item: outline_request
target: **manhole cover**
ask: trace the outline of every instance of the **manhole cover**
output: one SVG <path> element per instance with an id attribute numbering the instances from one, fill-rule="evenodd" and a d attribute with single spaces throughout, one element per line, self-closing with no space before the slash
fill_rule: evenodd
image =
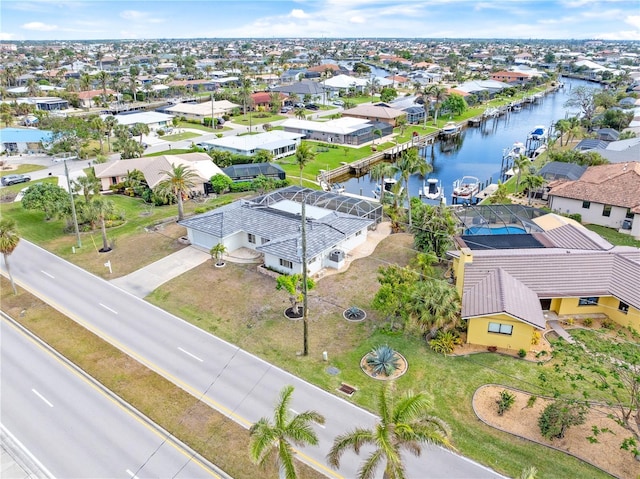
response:
<path id="1" fill-rule="evenodd" d="M 326 369 L 326 372 L 331 375 L 336 375 L 340 373 L 340 371 L 338 368 L 331 366 Z"/>

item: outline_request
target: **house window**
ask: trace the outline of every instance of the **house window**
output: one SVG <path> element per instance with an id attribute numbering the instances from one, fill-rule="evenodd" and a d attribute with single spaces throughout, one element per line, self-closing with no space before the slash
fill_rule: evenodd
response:
<path id="1" fill-rule="evenodd" d="M 512 335 L 513 326 L 512 325 L 497 323 L 489 322 L 488 327 L 488 332 L 507 335 Z"/>
<path id="2" fill-rule="evenodd" d="M 604 205 L 603 210 L 602 216 L 609 217 L 610 217 L 611 213 L 612 207 L 611 205 Z"/>
<path id="3" fill-rule="evenodd" d="M 621 301 L 620 301 L 618 306 L 618 310 L 625 314 L 627 314 L 629 310 L 629 306 L 628 304 Z"/>
<path id="4" fill-rule="evenodd" d="M 280 259 L 279 262 L 280 265 L 288 269 L 293 269 L 293 263 L 290 261 L 282 259 Z"/>
<path id="5" fill-rule="evenodd" d="M 271 240 L 266 238 L 261 238 L 261 244 L 265 244 L 269 242 Z"/>
<path id="6" fill-rule="evenodd" d="M 631 210 L 632 209 L 628 208 L 627 209 L 626 213 L 625 218 L 629 219 L 633 219 L 634 215 Z"/>
<path id="7" fill-rule="evenodd" d="M 586 306 L 597 305 L 599 300 L 599 297 L 581 297 L 583 298 L 579 298 L 578 306 Z"/>
<path id="8" fill-rule="evenodd" d="M 585 209 L 589 209 L 590 207 L 590 201 L 583 201 L 582 204 L 582 208 Z"/>
<path id="9" fill-rule="evenodd" d="M 355 235 L 356 237 L 361 235 L 362 233 L 362 231 L 357 231 Z"/>
<path id="10" fill-rule="evenodd" d="M 248 242 L 254 244 L 256 243 L 256 238 L 254 234 L 250 234 L 249 232 L 248 237 Z"/>

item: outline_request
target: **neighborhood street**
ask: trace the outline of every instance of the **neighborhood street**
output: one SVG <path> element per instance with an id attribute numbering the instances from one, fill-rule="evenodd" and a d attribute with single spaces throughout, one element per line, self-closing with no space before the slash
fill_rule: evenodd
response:
<path id="1" fill-rule="evenodd" d="M 11 435 L 13 444 L 23 447 L 15 452 L 33 464 L 39 464 L 37 476 L 65 478 L 78 477 L 144 478 L 161 477 L 192 478 L 228 478 L 223 474 L 218 474 L 212 466 L 140 414 L 136 413 L 83 374 L 5 318 L 0 322 L 1 338 L 1 357 L 2 421 L 3 431 Z"/>
<path id="2" fill-rule="evenodd" d="M 298 411 L 313 409 L 324 415 L 328 422 L 323 426 L 315 426 L 321 444 L 301 450 L 301 459 L 331 477 L 353 477 L 367 451 L 363 450 L 360 458 L 351 452 L 344 456 L 341 469 L 335 473 L 326 463 L 325 456 L 336 436 L 358 426 L 369 426 L 375 423 L 375 416 L 339 397 L 332 395 L 150 304 L 22 239 L 11 258 L 12 271 L 17 283 L 109 342 L 192 394 L 247 427 L 263 416 L 270 416 L 280 389 L 289 383 L 295 387 L 292 409 Z M 494 472 L 472 461 L 440 448 L 427 448 L 420 458 L 407 457 L 409 477 L 454 478 L 478 478 L 501 477 Z"/>

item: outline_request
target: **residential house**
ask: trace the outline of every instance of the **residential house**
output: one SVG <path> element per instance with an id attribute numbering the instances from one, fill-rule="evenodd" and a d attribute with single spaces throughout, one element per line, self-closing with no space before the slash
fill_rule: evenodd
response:
<path id="1" fill-rule="evenodd" d="M 179 223 L 187 229 L 187 235 L 192 245 L 207 250 L 221 242 L 231 254 L 239 248 L 248 248 L 262 254 L 265 268 L 287 274 L 301 273 L 303 263 L 306 259 L 308 273 L 315 276 L 324 268 L 340 269 L 344 266 L 346 255 L 353 249 L 366 241 L 368 229 L 376 225 L 382 218 L 382 208 L 380 204 L 372 201 L 294 186 L 289 186 L 249 200 L 242 200 L 184 220 Z M 301 212 L 303 201 L 305 205 L 306 227 L 306 258 L 302 253 Z"/>
<path id="2" fill-rule="evenodd" d="M 353 145 L 361 145 L 375 139 L 373 133 L 378 128 L 383 136 L 390 135 L 393 131 L 393 127 L 389 123 L 377 122 L 373 122 L 365 119 L 349 117 L 345 117 L 323 122 L 318 122 L 307 120 L 302 120 L 290 118 L 284 121 L 281 125 L 285 131 L 293 132 L 303 134 L 305 139 L 315 140 L 330 143 Z"/>
<path id="3" fill-rule="evenodd" d="M 208 194 L 212 192 L 210 181 L 211 177 L 224 173 L 212 160 L 206 153 L 186 153 L 177 155 L 165 155 L 115 161 L 94 165 L 95 176 L 101 181 L 101 191 L 109 191 L 110 187 L 122 183 L 132 170 L 138 170 L 142 172 L 149 187 L 153 189 L 167 176 L 165 172 L 171 170 L 174 165 L 182 165 L 194 172 L 196 176 L 192 194 Z"/>
<path id="4" fill-rule="evenodd" d="M 219 101 L 208 101 L 201 103 L 179 103 L 163 110 L 168 113 L 191 120 L 195 120 L 203 123 L 205 118 L 218 118 L 231 113 L 236 108 L 240 108 L 240 105 L 231 102 L 227 100 L 221 100 Z"/>
<path id="5" fill-rule="evenodd" d="M 131 126 L 140 123 L 147 125 L 150 131 L 156 131 L 172 125 L 173 117 L 175 116 L 153 111 L 142 111 L 144 112 L 122 113 L 114 116 L 119 125 Z M 107 116 L 104 114 L 103 119 Z"/>
<path id="6" fill-rule="evenodd" d="M 511 85 L 521 85 L 527 82 L 531 78 L 528 74 L 520 72 L 508 71 L 499 71 L 491 74 L 490 78 L 493 80 L 510 84 Z"/>
<path id="7" fill-rule="evenodd" d="M 86 108 L 96 107 L 96 100 L 100 100 L 101 98 L 105 97 L 105 92 L 101 88 L 96 90 L 90 90 L 78 92 L 77 95 L 80 101 L 80 106 Z M 106 97 L 112 95 L 116 95 L 115 91 L 110 89 L 106 89 Z"/>
<path id="8" fill-rule="evenodd" d="M 325 98 L 325 89 L 322 82 L 318 82 L 305 80 L 292 83 L 288 85 L 283 85 L 272 88 L 271 91 L 280 92 L 290 97 L 294 95 L 301 101 L 305 99 L 305 97 L 313 101 L 323 102 Z"/>
<path id="9" fill-rule="evenodd" d="M 524 230 L 522 234 L 490 234 L 482 232 L 477 235 L 467 229 L 464 235 L 456 238 L 458 249 L 447 253 L 453 260 L 453 272 L 455 284 L 462 299 L 462 318 L 468 321 L 467 343 L 485 346 L 528 351 L 536 348 L 532 343 L 534 332 L 546 330 L 546 319 L 575 315 L 588 316 L 605 315 L 619 324 L 640 330 L 640 252 L 639 248 L 614 246 L 573 220 L 531 208 L 498 206 L 489 211 L 480 212 L 485 229 L 507 225 Z M 498 224 L 485 222 L 492 218 L 499 218 Z M 464 214 L 478 212 L 468 209 Z"/>
<path id="10" fill-rule="evenodd" d="M 272 93 L 268 92 L 257 92 L 250 95 L 251 101 L 251 105 L 253 109 L 258 111 L 263 110 L 267 111 L 271 109 L 272 97 Z M 277 93 L 280 100 L 280 105 L 284 104 L 286 97 L 283 93 Z"/>
<path id="11" fill-rule="evenodd" d="M 343 117 L 359 118 L 375 122 L 386 123 L 394 127 L 397 125 L 397 120 L 402 117 L 406 117 L 406 113 L 401 110 L 387 106 L 383 104 L 384 105 L 359 105 L 353 108 L 347 109 L 342 112 Z"/>
<path id="12" fill-rule="evenodd" d="M 227 151 L 231 153 L 250 157 L 255 155 L 257 151 L 261 150 L 269 152 L 274 160 L 294 155 L 304 134 L 279 130 L 271 130 L 273 131 L 253 135 L 229 136 L 213 139 L 202 143 L 205 148 L 210 150 Z"/>
<path id="13" fill-rule="evenodd" d="M 22 153 L 27 154 L 42 150 L 51 142 L 53 132 L 31 128 L 5 128 L 0 130 L 0 153 L 5 153 L 9 155 L 13 155 Z"/>
<path id="14" fill-rule="evenodd" d="M 584 223 L 590 223 L 617 229 L 622 232 L 628 233 L 635 237 L 640 239 L 640 162 L 636 162 L 609 164 L 589 167 L 578 180 L 552 183 L 549 193 L 549 207 L 554 211 L 565 214 L 580 214 Z"/>

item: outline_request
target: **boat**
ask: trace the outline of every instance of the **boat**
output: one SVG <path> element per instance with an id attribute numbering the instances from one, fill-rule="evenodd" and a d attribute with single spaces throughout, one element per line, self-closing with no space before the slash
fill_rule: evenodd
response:
<path id="1" fill-rule="evenodd" d="M 548 133 L 547 128 L 542 125 L 538 125 L 534 127 L 534 129 L 528 134 L 528 139 L 538 141 L 544 141 L 547 139 Z"/>
<path id="2" fill-rule="evenodd" d="M 395 196 L 395 193 L 393 191 L 395 185 L 397 184 L 398 180 L 394 178 L 384 178 L 383 182 L 384 188 L 384 192 L 389 195 Z M 381 195 L 381 185 L 378 183 L 373 191 L 374 196 L 378 199 Z M 401 194 L 404 188 L 401 186 L 398 194 Z"/>
<path id="3" fill-rule="evenodd" d="M 489 107 L 491 108 L 488 108 L 484 111 L 483 116 L 485 118 L 492 118 L 497 116 L 498 114 L 498 109 L 493 107 Z"/>
<path id="4" fill-rule="evenodd" d="M 424 182 L 422 187 L 419 191 L 419 196 L 425 198 L 434 200 L 439 199 L 443 197 L 443 193 L 441 185 L 439 180 L 435 178 L 429 178 Z"/>
<path id="5" fill-rule="evenodd" d="M 479 192 L 480 186 L 480 181 L 478 178 L 471 176 L 465 176 L 461 179 L 456 180 L 453 184 L 453 191 L 452 196 L 454 200 L 454 204 L 458 202 L 458 199 L 462 199 L 464 201 L 471 201 L 473 196 Z"/>
<path id="6" fill-rule="evenodd" d="M 458 134 L 460 131 L 460 126 L 453 121 L 451 121 L 446 123 L 440 132 L 442 136 L 450 136 Z"/>
<path id="7" fill-rule="evenodd" d="M 345 190 L 345 188 L 341 185 L 339 183 L 335 183 L 331 184 L 327 182 L 324 180 L 320 180 L 319 183 L 323 191 L 328 192 L 332 192 L 338 194 L 342 194 Z"/>
<path id="8" fill-rule="evenodd" d="M 508 151 L 504 157 L 513 160 L 518 159 L 522 155 L 526 156 L 526 147 L 524 143 L 520 142 L 515 142 Z"/>

